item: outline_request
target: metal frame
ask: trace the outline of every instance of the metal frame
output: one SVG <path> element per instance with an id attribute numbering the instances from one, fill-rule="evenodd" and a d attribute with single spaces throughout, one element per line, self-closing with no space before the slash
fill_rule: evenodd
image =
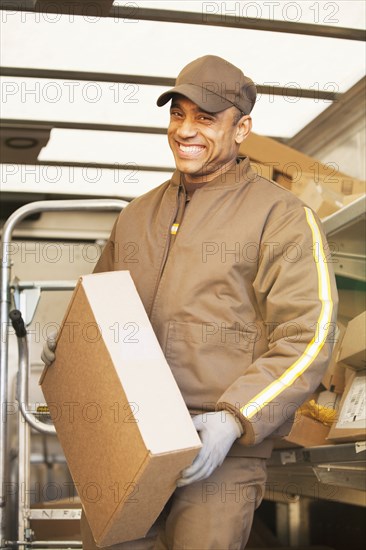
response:
<path id="1" fill-rule="evenodd" d="M 343 134 L 350 127 L 354 125 L 360 120 L 360 113 L 365 113 L 366 99 L 366 77 L 363 77 L 353 86 L 345 92 L 333 103 L 302 129 L 294 136 L 287 141 L 287 145 L 303 152 L 309 155 L 313 155 L 329 140 L 329 136 L 334 137 Z"/>
<path id="2" fill-rule="evenodd" d="M 365 488 L 366 442 L 357 442 L 306 448 L 291 448 L 274 450 L 271 457 L 268 461 L 268 475 L 265 498 L 275 503 L 276 511 L 276 532 L 281 543 L 293 547 L 309 544 L 309 505 L 315 500 L 321 499 L 329 501 L 361 506 L 366 507 Z"/>
<path id="3" fill-rule="evenodd" d="M 1 247 L 2 254 L 1 277 L 1 308 L 0 312 L 1 330 L 0 379 L 0 399 L 1 411 L 6 412 L 6 408 L 8 396 L 8 339 L 9 312 L 11 301 L 11 262 L 9 252 L 11 248 L 12 234 L 15 227 L 18 223 L 31 214 L 48 211 L 56 212 L 75 211 L 119 211 L 129 203 L 121 200 L 95 199 L 89 200 L 75 200 L 41 201 L 28 204 L 20 208 L 11 215 L 3 227 Z M 5 543 L 5 537 L 7 504 L 5 488 L 8 468 L 7 433 L 7 417 L 5 413 L 0 424 L 0 485 L 0 546 L 3 547 Z M 26 423 L 19 422 L 20 435 L 23 439 L 23 446 L 20 452 L 19 461 L 24 469 L 23 475 L 27 481 L 29 460 L 30 418 L 28 410 L 25 415 Z M 22 361 L 20 380 L 22 384 L 18 394 L 27 402 L 27 395 L 28 375 L 24 356 Z M 49 426 L 40 430 L 48 433 L 52 432 Z M 37 430 L 41 424 L 37 422 Z"/>
<path id="4" fill-rule="evenodd" d="M 323 219 L 323 225 L 329 241 L 335 248 L 333 255 L 333 266 L 335 274 L 359 281 L 366 282 L 366 271 L 365 267 L 366 253 L 366 246 L 363 238 L 365 234 L 366 226 L 366 194 L 355 201 L 345 206 L 340 210 Z"/>
<path id="5" fill-rule="evenodd" d="M 363 30 L 342 27 L 294 22 L 280 21 L 281 20 L 242 17 L 238 14 L 230 15 L 230 13 L 213 13 L 185 12 L 173 10 L 165 10 L 139 7 L 137 3 L 131 2 L 124 6 L 113 6 L 106 17 L 118 19 L 125 19 L 163 22 L 225 27 L 255 30 L 286 33 L 361 41 L 365 41 L 365 34 Z M 2 3 L 1 10 L 15 10 L 39 13 L 47 12 L 45 2 L 38 6 L 36 2 L 24 0 L 9 0 Z M 55 2 L 49 1 L 53 13 L 68 13 L 76 15 L 80 15 L 71 4 L 70 10 L 65 12 L 65 8 L 55 9 Z M 104 13 L 100 12 L 97 17 L 103 17 Z"/>
<path id="6" fill-rule="evenodd" d="M 141 8 L 137 3 L 131 2 L 124 6 L 112 6 L 108 12 L 102 2 L 98 0 L 93 5 L 93 11 L 97 8 L 97 16 L 118 19 L 140 21 L 151 21 L 246 29 L 264 31 L 342 39 L 357 41 L 364 41 L 366 36 L 364 30 L 350 28 L 267 19 L 244 17 L 239 13 L 226 12 L 225 3 L 218 3 L 212 6 L 217 13 L 191 12 L 149 8 Z M 76 71 L 5 67 L 1 73 L 5 76 L 88 80 L 106 82 L 122 82 L 149 85 L 170 86 L 174 84 L 174 78 L 152 76 Z M 55 2 L 44 0 L 40 2 L 33 0 L 8 0 L 2 2 L 1 9 L 40 13 L 52 12 L 81 16 L 95 15 L 89 14 L 87 4 L 84 12 L 82 7 L 71 1 L 60 2 L 59 7 Z M 4 124 L 19 124 L 23 127 L 28 124 L 65 128 L 159 134 L 165 134 L 166 130 L 162 128 L 131 126 L 79 123 L 64 123 L 52 121 L 42 122 L 3 120 Z M 311 98 L 317 100 L 328 100 L 336 103 L 341 102 L 345 94 L 317 90 L 284 88 L 273 86 L 257 85 L 259 94 L 283 95 L 291 97 Z M 149 171 L 157 171 L 146 166 L 138 169 Z M 97 164 L 97 168 L 109 168 L 109 165 Z M 169 167 L 162 170 L 159 166 L 159 171 L 170 171 Z M 79 166 L 71 162 L 64 165 Z"/>
<path id="7" fill-rule="evenodd" d="M 348 205 L 345 206 L 340 210 L 322 219 L 323 226 L 327 236 L 332 236 L 336 233 L 355 223 L 356 221 L 365 219 L 366 215 L 366 194 Z"/>
<path id="8" fill-rule="evenodd" d="M 67 167 L 82 168 L 109 169 L 115 171 L 119 170 L 121 171 L 125 170 L 129 171 L 134 170 L 145 172 L 143 171 L 156 172 L 163 172 L 171 174 L 175 171 L 175 167 L 140 165 L 134 163 L 128 164 L 120 164 L 116 163 L 112 164 L 108 163 L 93 163 L 87 162 L 69 161 L 71 162 L 63 161 L 39 161 L 37 160 L 34 166 L 54 166 Z"/>
<path id="9" fill-rule="evenodd" d="M 70 129 L 90 130 L 101 131 L 128 132 L 139 133 L 156 134 L 165 135 L 167 132 L 166 128 L 139 126 L 122 125 L 110 124 L 90 123 L 59 121 L 19 120 L 21 119 L 1 119 L 1 124 L 4 126 L 9 126 L 17 128 L 36 128 L 38 127 Z"/>
<path id="10" fill-rule="evenodd" d="M 354 442 L 356 443 L 331 444 L 322 446 L 305 448 L 290 448 L 274 450 L 271 457 L 268 461 L 268 478 L 266 490 L 266 499 L 273 501 L 291 504 L 295 497 L 331 500 L 361 506 L 366 506 L 365 488 L 366 442 Z"/>
<path id="11" fill-rule="evenodd" d="M 172 87 L 175 83 L 175 78 L 113 73 L 87 72 L 81 71 L 44 69 L 34 68 L 9 67 L 1 67 L 1 76 L 20 78 L 29 78 L 59 80 L 72 80 L 106 82 L 161 86 Z M 338 101 L 343 97 L 343 93 L 330 92 L 322 90 L 315 90 L 300 88 L 283 87 L 271 85 L 257 85 L 256 86 L 258 94 L 303 98 L 308 98 L 318 100 Z"/>

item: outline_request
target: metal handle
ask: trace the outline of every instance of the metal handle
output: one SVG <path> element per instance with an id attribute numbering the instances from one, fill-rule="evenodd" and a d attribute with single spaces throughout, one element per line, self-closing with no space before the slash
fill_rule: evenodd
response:
<path id="1" fill-rule="evenodd" d="M 29 399 L 29 361 L 28 346 L 24 322 L 20 310 L 12 310 L 9 314 L 11 321 L 17 336 L 19 359 L 19 366 L 17 386 L 17 396 L 16 396 L 21 414 L 27 423 L 39 432 L 47 434 L 56 434 L 55 427 L 51 424 L 42 423 L 30 410 Z"/>
<path id="2" fill-rule="evenodd" d="M 15 310 L 10 311 L 9 316 L 10 318 L 17 337 L 25 337 L 27 333 L 26 330 L 23 318 L 20 311 L 15 309 Z"/>

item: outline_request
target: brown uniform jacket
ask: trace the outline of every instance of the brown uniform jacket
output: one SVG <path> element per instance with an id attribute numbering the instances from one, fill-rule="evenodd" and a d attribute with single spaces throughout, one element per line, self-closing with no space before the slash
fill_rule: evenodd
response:
<path id="1" fill-rule="evenodd" d="M 330 356 L 334 336 L 337 295 L 329 250 L 316 215 L 290 192 L 270 181 L 254 174 L 246 157 L 240 160 L 232 171 L 225 173 L 196 190 L 184 212 L 173 246 L 169 246 L 172 225 L 176 219 L 179 201 L 184 193 L 179 172 L 175 171 L 171 179 L 130 203 L 118 218 L 94 272 L 128 269 L 131 274 L 159 341 L 188 407 L 192 412 L 227 409 L 241 420 L 244 430 L 237 455 L 268 456 L 272 447 L 271 437 L 285 426 L 289 430 L 295 409 L 318 387 Z"/>

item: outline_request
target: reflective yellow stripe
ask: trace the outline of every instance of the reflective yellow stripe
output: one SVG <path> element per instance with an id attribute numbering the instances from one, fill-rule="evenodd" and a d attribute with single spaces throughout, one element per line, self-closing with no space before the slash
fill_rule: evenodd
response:
<path id="1" fill-rule="evenodd" d="M 174 223 L 171 227 L 171 234 L 174 235 L 177 233 L 179 226 L 179 224 L 178 223 Z"/>
<path id="2" fill-rule="evenodd" d="M 318 293 L 321 304 L 321 309 L 319 317 L 317 321 L 317 329 L 313 338 L 299 359 L 294 363 L 278 378 L 257 395 L 248 403 L 239 410 L 246 418 L 250 419 L 269 402 L 296 381 L 297 378 L 308 368 L 318 355 L 324 344 L 329 330 L 333 307 L 333 303 L 331 297 L 331 289 L 329 275 L 320 230 L 312 212 L 309 208 L 304 208 L 306 216 L 307 222 L 311 230 L 313 239 L 313 254 L 318 276 Z"/>

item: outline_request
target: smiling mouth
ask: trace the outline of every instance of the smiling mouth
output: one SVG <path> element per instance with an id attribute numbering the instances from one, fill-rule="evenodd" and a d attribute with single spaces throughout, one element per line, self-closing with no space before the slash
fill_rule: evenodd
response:
<path id="1" fill-rule="evenodd" d="M 179 151 L 183 153 L 183 154 L 192 155 L 196 155 L 203 151 L 205 148 L 205 146 L 199 145 L 185 145 L 179 142 L 177 142 L 178 147 Z"/>

